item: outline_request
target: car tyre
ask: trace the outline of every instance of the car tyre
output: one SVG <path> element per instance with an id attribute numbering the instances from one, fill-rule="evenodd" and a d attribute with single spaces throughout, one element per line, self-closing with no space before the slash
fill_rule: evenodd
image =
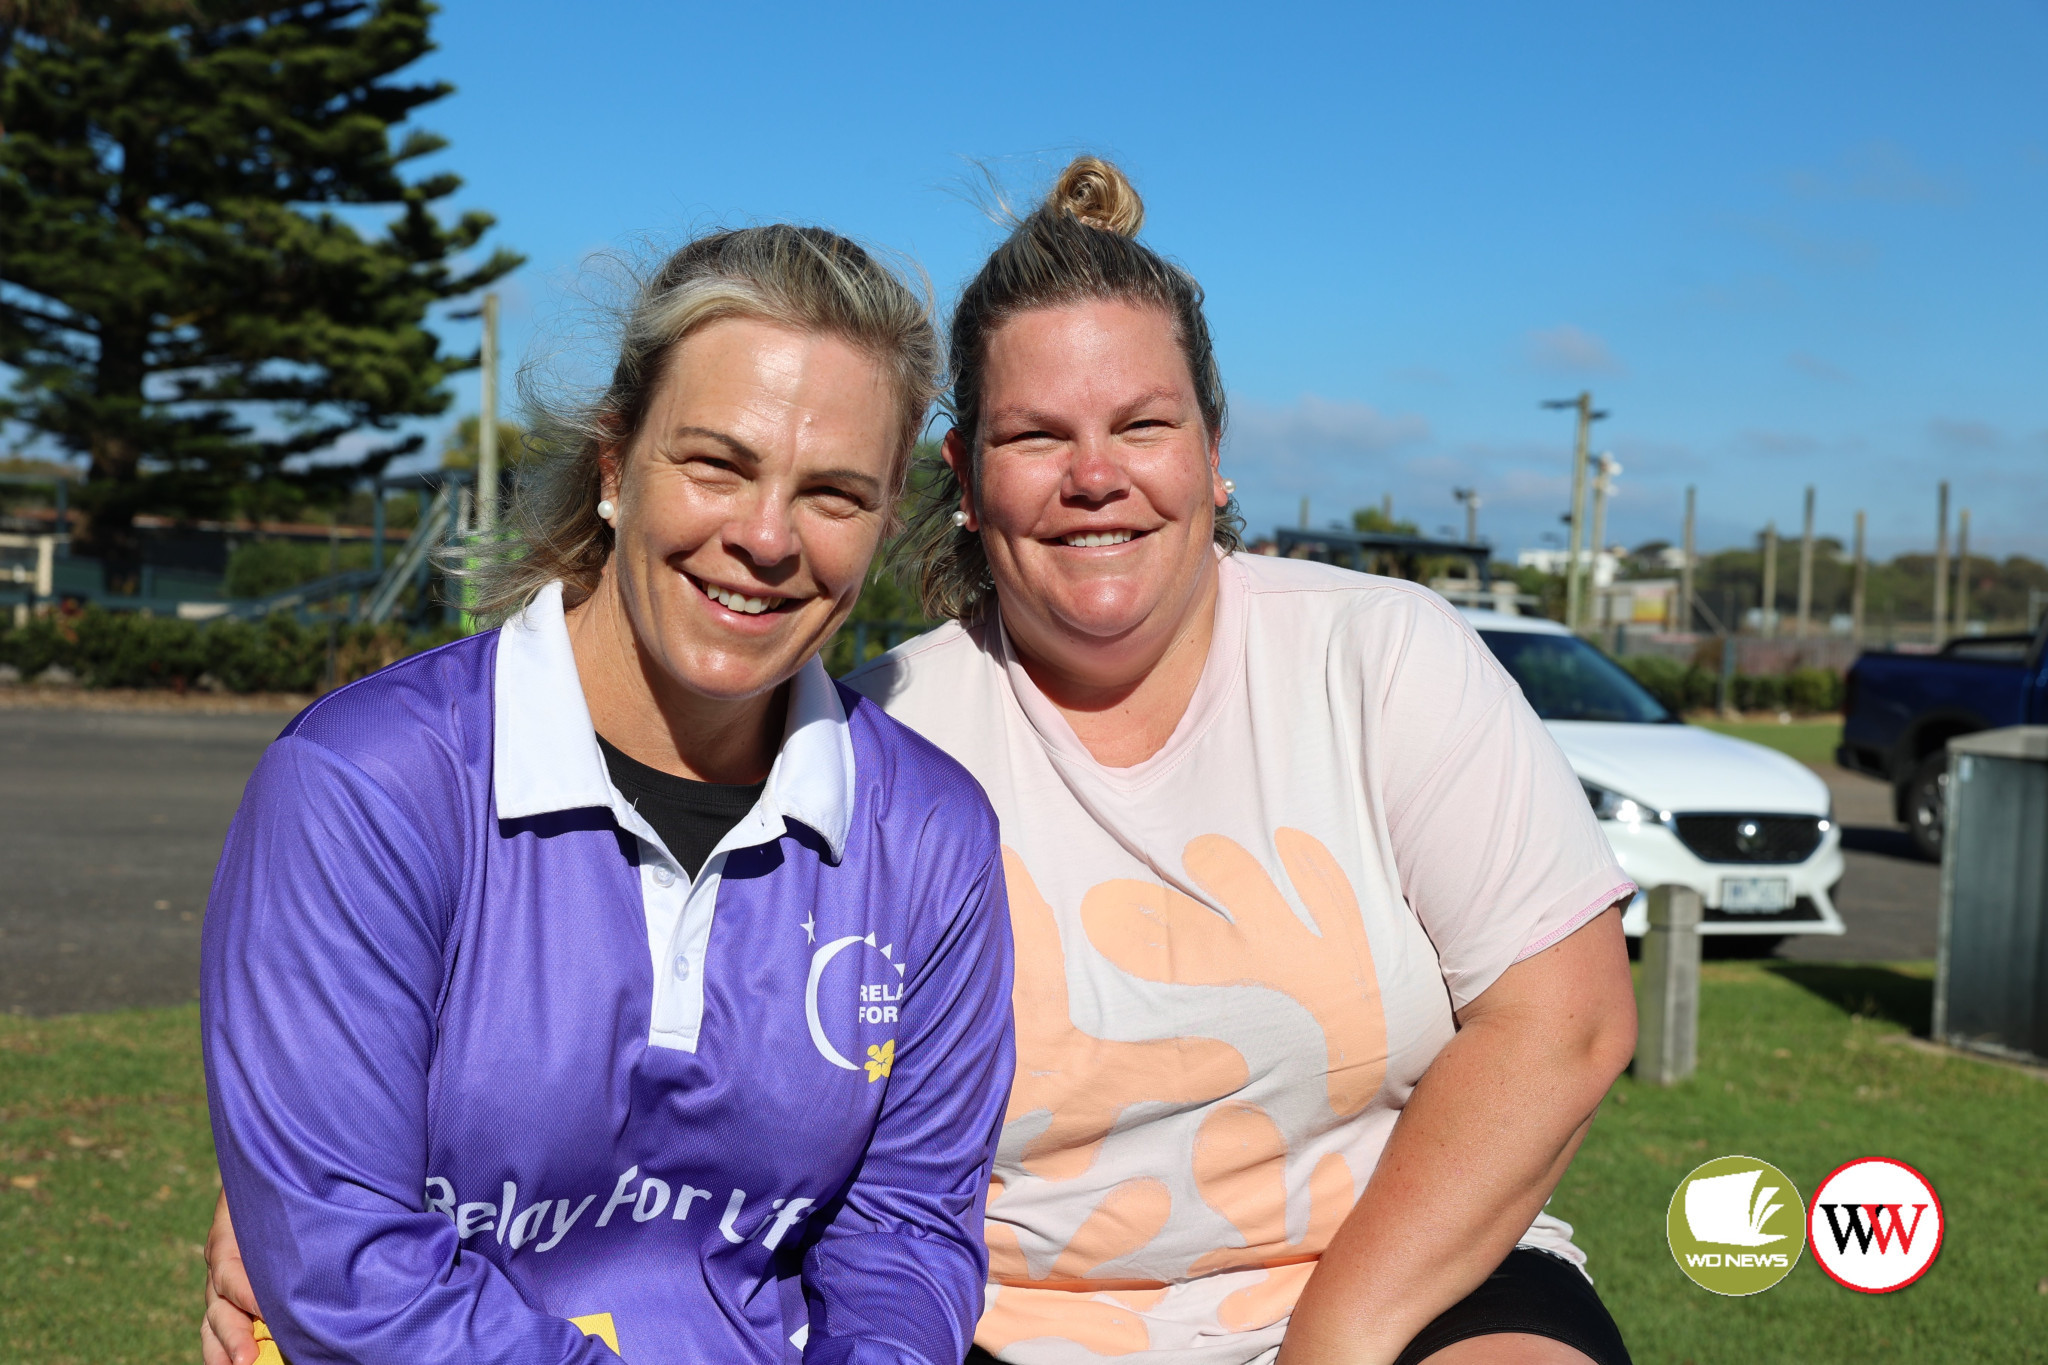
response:
<path id="1" fill-rule="evenodd" d="M 1924 757 L 1909 779 L 1904 806 L 1909 836 L 1922 856 L 1931 861 L 1940 862 L 1945 824 L 1946 789 L 1948 780 L 1948 763 L 1945 748 Z"/>

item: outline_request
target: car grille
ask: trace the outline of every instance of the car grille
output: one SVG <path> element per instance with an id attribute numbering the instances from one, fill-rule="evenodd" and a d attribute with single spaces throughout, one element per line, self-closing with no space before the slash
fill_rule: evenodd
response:
<path id="1" fill-rule="evenodd" d="M 1817 849 L 1822 837 L 1822 822 L 1818 817 L 1800 816 L 1717 814 L 1679 814 L 1674 821 L 1679 839 L 1702 861 L 1720 864 L 1796 864 L 1804 861 Z"/>

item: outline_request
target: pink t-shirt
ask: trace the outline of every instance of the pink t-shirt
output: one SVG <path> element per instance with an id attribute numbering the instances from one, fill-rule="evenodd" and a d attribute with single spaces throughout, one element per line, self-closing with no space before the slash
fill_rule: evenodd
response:
<path id="1" fill-rule="evenodd" d="M 1516 962 L 1543 950 L 1631 892 L 1565 758 L 1506 673 L 1453 608 L 1419 586 L 1304 562 L 1241 555 L 1222 558 L 1214 642 L 1189 710 L 1159 753 L 1128 769 L 1098 765 L 1014 658 L 999 624 L 942 627 L 865 666 L 846 681 L 958 758 L 985 787 L 1001 821 L 1016 951 L 1017 1068 L 987 1213 L 992 1281 L 977 1343 L 1018 1365 L 1065 1365 L 1146 1350 L 1159 1362 L 1243 1365 L 1275 1349 L 1303 1283 L 1370 1176 L 1407 1096 L 1455 1030 L 1454 1014 Z M 1541 1214 L 1523 1241 L 1583 1263 L 1566 1224 Z"/>

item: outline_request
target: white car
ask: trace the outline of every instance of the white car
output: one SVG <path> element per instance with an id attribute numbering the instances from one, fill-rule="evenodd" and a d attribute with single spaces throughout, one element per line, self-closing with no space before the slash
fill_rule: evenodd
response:
<path id="1" fill-rule="evenodd" d="M 1516 681 L 1570 761 L 1625 871 L 1643 888 L 1675 883 L 1695 888 L 1704 900 L 1704 935 L 1842 934 L 1845 930 L 1831 897 L 1845 867 L 1827 785 L 1810 768 L 1774 750 L 1680 722 L 1625 670 L 1595 648 L 1549 620 L 1470 609 L 1463 613 Z M 1623 930 L 1633 937 L 1647 932 L 1647 896 L 1639 893 L 1626 912 Z"/>

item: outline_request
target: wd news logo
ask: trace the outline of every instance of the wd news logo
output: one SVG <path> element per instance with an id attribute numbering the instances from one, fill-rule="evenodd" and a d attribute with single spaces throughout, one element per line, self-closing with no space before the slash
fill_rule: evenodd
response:
<path id="1" fill-rule="evenodd" d="M 1939 1251 L 1944 1227 L 1941 1206 L 1930 1183 L 1915 1168 L 1891 1159 L 1872 1157 L 1848 1162 L 1826 1177 L 1815 1194 L 1809 1219 L 1809 1233 L 1815 1256 L 1824 1272 L 1838 1283 L 1864 1293 L 1887 1293 L 1907 1286 L 1924 1274 Z"/>
<path id="2" fill-rule="evenodd" d="M 1730 1296 L 1747 1296 L 1772 1287 L 1788 1274 L 1806 1242 L 1805 1208 L 1793 1183 L 1773 1165 L 1743 1156 L 1727 1156 L 1700 1165 L 1681 1182 L 1667 1211 L 1667 1237 L 1675 1260 L 1688 1277 L 1709 1291 Z"/>

